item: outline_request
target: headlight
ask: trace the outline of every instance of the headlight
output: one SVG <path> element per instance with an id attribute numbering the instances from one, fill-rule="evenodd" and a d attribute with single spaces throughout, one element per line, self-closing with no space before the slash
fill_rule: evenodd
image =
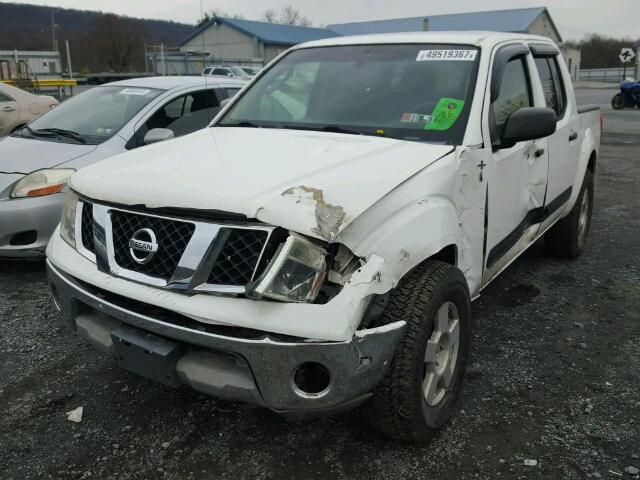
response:
<path id="1" fill-rule="evenodd" d="M 11 194 L 11 198 L 17 198 L 32 197 L 48 195 L 60 192 L 66 185 L 69 178 L 76 170 L 70 169 L 44 169 L 29 174 L 22 178 L 15 186 Z"/>
<path id="2" fill-rule="evenodd" d="M 327 252 L 323 247 L 312 242 L 299 235 L 292 233 L 286 241 L 280 247 L 268 269 L 258 281 L 256 286 L 248 292 L 248 295 L 257 298 L 265 297 L 290 302 L 314 302 L 326 275 L 326 264 L 325 259 Z"/>
<path id="3" fill-rule="evenodd" d="M 69 244 L 76 249 L 75 228 L 76 214 L 79 201 L 79 195 L 72 190 L 69 190 L 65 198 L 63 210 L 60 225 L 60 236 Z"/>

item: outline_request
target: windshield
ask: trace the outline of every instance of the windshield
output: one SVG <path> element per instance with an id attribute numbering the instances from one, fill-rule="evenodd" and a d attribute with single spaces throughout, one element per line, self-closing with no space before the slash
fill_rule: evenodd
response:
<path id="1" fill-rule="evenodd" d="M 305 129 L 380 136 L 419 141 L 429 141 L 456 145 L 462 142 L 471 102 L 479 57 L 477 48 L 459 45 L 407 44 L 403 45 L 367 45 L 312 48 L 293 51 L 273 66 L 237 101 L 216 125 L 225 126 Z"/>
<path id="2" fill-rule="evenodd" d="M 64 102 L 60 105 L 31 122 L 28 127 L 17 132 L 13 135 L 22 136 L 37 137 L 44 140 L 53 141 L 75 143 L 100 144 L 113 136 L 134 116 L 152 100 L 164 92 L 163 90 L 121 86 L 99 86 L 89 90 Z M 78 135 L 69 135 L 69 132 Z"/>
<path id="3" fill-rule="evenodd" d="M 241 76 L 245 76 L 246 74 L 246 73 L 242 68 L 238 67 L 230 67 L 230 70 L 236 75 Z"/>

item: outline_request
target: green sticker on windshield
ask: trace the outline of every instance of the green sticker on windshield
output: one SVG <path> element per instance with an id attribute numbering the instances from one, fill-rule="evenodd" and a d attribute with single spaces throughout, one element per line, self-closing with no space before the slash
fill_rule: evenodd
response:
<path id="1" fill-rule="evenodd" d="M 442 131 L 447 130 L 452 127 L 462 112 L 465 102 L 461 100 L 449 98 L 441 98 L 432 113 L 432 118 L 430 122 L 425 125 L 424 129 Z"/>

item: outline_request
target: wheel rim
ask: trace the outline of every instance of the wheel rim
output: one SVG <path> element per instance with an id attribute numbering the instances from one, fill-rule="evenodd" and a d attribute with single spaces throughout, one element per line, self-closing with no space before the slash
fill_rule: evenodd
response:
<path id="1" fill-rule="evenodd" d="M 423 397 L 429 406 L 435 406 L 440 403 L 451 387 L 457 362 L 460 339 L 460 321 L 457 306 L 449 300 L 439 308 L 435 315 L 433 332 L 427 343 L 424 359 Z"/>
<path id="2" fill-rule="evenodd" d="M 580 210 L 579 221 L 579 237 L 580 245 L 584 244 L 588 228 L 589 216 L 589 202 L 588 189 L 583 194 Z"/>

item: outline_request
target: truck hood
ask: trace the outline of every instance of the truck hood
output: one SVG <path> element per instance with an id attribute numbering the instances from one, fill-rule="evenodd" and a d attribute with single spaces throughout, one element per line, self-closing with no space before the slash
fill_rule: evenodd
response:
<path id="1" fill-rule="evenodd" d="M 54 167 L 70 161 L 87 154 L 96 149 L 96 145 L 88 145 L 54 142 L 35 139 L 7 136 L 0 140 L 0 173 L 18 173 L 27 174 L 37 170 Z"/>
<path id="2" fill-rule="evenodd" d="M 96 200 L 127 205 L 142 205 L 148 208 L 178 208 L 232 212 L 319 238 L 331 241 L 352 221 L 373 204 L 401 183 L 431 163 L 452 151 L 454 147 L 376 137 L 307 131 L 229 127 L 208 128 L 181 138 L 132 151 L 88 167 L 73 175 L 70 186 L 79 192 Z"/>

